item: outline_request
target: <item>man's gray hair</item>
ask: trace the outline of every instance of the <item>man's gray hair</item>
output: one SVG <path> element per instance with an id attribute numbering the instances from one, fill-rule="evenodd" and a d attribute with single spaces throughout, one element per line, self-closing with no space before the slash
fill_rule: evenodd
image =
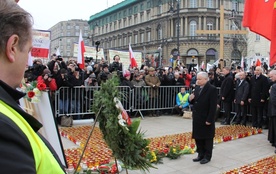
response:
<path id="1" fill-rule="evenodd" d="M 199 75 L 203 77 L 204 78 L 209 80 L 208 73 L 204 72 L 205 71 L 201 71 L 196 74 Z"/>

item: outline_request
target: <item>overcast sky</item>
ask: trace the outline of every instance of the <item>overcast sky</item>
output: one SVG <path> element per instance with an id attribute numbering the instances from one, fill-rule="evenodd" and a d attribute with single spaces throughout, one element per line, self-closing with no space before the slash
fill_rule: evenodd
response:
<path id="1" fill-rule="evenodd" d="M 103 10 L 116 4 L 124 0 L 20 0 L 18 4 L 32 15 L 34 19 L 34 29 L 46 30 L 50 28 L 60 21 L 66 21 L 72 19 L 78 19 L 89 20 L 89 17 Z"/>

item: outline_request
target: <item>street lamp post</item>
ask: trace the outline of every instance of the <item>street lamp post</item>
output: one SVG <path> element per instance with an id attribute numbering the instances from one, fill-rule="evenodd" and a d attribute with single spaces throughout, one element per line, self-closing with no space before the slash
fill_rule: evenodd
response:
<path id="1" fill-rule="evenodd" d="M 180 0 L 177 0 L 177 44 L 178 56 L 177 54 L 178 58 L 177 56 L 178 60 L 180 55 L 180 49 L 179 51 L 180 47 L 179 39 L 180 35 L 179 37 L 180 31 L 180 18 L 179 13 L 180 9 L 179 6 Z"/>
<path id="2" fill-rule="evenodd" d="M 177 59 L 179 59 L 180 53 L 180 49 L 179 51 L 180 47 L 180 40 L 179 42 L 180 34 L 180 14 L 179 16 L 180 10 L 180 0 L 174 0 L 178 3 L 176 4 L 177 20 L 177 24 L 176 22 L 177 26 L 176 25 L 177 29 L 176 27 L 177 31 L 176 29 L 177 34 L 176 32 L 177 36 Z M 172 15 L 175 13 L 174 7 L 171 5 L 169 11 Z"/>

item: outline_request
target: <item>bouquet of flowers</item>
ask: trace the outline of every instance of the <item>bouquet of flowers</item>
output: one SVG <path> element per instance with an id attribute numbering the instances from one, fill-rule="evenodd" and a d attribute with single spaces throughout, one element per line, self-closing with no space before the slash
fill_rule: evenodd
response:
<path id="1" fill-rule="evenodd" d="M 37 103 L 41 100 L 39 98 L 41 95 L 41 91 L 46 91 L 47 88 L 45 83 L 37 83 L 37 81 L 33 81 L 29 83 L 23 83 L 21 88 L 23 92 L 27 93 L 26 94 L 25 98 L 32 103 Z"/>

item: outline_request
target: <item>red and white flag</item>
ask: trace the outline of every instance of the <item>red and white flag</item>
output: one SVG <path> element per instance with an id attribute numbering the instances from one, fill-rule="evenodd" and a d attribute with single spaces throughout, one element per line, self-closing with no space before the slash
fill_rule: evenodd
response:
<path id="1" fill-rule="evenodd" d="M 78 63 L 80 68 L 83 69 L 84 69 L 84 63 L 85 65 L 84 56 L 85 49 L 84 42 L 82 36 L 81 30 L 80 29 L 79 41 L 78 46 L 78 50 L 77 63 Z"/>
<path id="2" fill-rule="evenodd" d="M 244 70 L 244 57 L 242 55 L 241 64 L 241 69 Z"/>
<path id="3" fill-rule="evenodd" d="M 135 59 L 134 54 L 131 47 L 131 45 L 129 42 L 129 55 L 131 64 L 130 62 L 130 64 L 131 68 L 136 67 L 138 67 L 137 63 Z"/>
<path id="4" fill-rule="evenodd" d="M 205 68 L 205 66 L 204 61 L 202 61 L 201 68 L 203 71 Z"/>
<path id="5" fill-rule="evenodd" d="M 261 62 L 258 58 L 255 65 L 257 68 L 257 66 L 261 66 Z"/>

